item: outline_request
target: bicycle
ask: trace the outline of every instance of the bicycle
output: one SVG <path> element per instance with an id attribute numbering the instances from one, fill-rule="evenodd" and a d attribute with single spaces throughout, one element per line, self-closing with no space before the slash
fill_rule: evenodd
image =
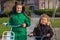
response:
<path id="1" fill-rule="evenodd" d="M 13 27 L 20 27 L 22 25 L 9 25 L 11 29 L 9 30 L 11 31 L 4 31 L 2 35 L 2 40 L 14 40 L 15 38 L 15 34 L 12 30 Z M 7 26 L 8 26 L 8 25 L 7 24 Z"/>

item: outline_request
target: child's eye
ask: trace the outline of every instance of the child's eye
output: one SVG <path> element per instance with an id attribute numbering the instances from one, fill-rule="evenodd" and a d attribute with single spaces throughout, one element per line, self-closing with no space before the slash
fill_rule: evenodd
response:
<path id="1" fill-rule="evenodd" d="M 20 9 L 19 7 L 18 9 Z"/>

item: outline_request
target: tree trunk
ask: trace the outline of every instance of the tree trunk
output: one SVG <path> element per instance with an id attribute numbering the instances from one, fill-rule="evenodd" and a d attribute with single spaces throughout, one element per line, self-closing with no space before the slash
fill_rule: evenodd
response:
<path id="1" fill-rule="evenodd" d="M 49 8 L 49 0 L 48 1 L 48 10 Z"/>

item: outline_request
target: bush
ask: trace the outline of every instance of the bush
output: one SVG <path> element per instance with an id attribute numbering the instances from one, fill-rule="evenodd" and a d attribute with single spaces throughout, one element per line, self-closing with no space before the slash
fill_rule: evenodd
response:
<path id="1" fill-rule="evenodd" d="M 32 11 L 30 10 L 28 10 L 28 16 L 31 16 Z"/>
<path id="2" fill-rule="evenodd" d="M 50 16 L 51 18 L 54 12 L 54 9 L 46 9 L 45 8 L 44 13 Z"/>
<path id="3" fill-rule="evenodd" d="M 58 7 L 56 12 L 60 12 L 60 7 L 59 9 Z"/>
<path id="4" fill-rule="evenodd" d="M 53 14 L 53 10 L 51 9 L 41 9 L 39 10 L 35 10 L 34 13 L 38 15 L 40 15 L 44 13 L 50 16 L 54 15 Z"/>
<path id="5" fill-rule="evenodd" d="M 26 12 L 27 16 L 30 16 L 31 18 L 32 10 L 31 11 L 29 6 L 25 6 L 25 9 L 27 13 Z"/>
<path id="6" fill-rule="evenodd" d="M 3 13 L 3 15 L 9 16 L 10 10 L 4 10 Z"/>
<path id="7" fill-rule="evenodd" d="M 13 0 L 9 0 L 7 1 L 11 1 Z"/>
<path id="8" fill-rule="evenodd" d="M 34 10 L 34 13 L 38 15 L 40 15 L 44 13 L 44 12 L 43 8 L 42 10 Z"/>
<path id="9" fill-rule="evenodd" d="M 51 18 L 53 16 L 54 10 L 55 9 L 40 9 L 38 10 L 34 10 L 34 13 L 38 15 L 40 15 L 44 13 L 50 16 Z M 59 7 L 56 11 L 57 12 L 55 13 L 60 12 L 60 8 Z"/>

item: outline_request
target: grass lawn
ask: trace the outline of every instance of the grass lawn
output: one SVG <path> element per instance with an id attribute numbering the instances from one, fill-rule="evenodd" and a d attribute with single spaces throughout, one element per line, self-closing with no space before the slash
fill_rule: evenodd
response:
<path id="1" fill-rule="evenodd" d="M 3 31 L 10 30 L 10 29 L 11 28 L 7 27 L 2 26 L 2 23 L 6 22 L 10 19 L 6 18 L 0 18 L 0 36 L 1 36 Z M 60 18 L 58 19 L 54 19 L 56 20 L 52 21 L 52 25 L 55 29 L 55 27 L 60 27 Z"/>
<path id="2" fill-rule="evenodd" d="M 7 29 L 7 31 L 11 29 L 8 27 L 2 26 L 2 22 L 3 23 L 8 21 L 8 18 L 0 18 L 0 38 L 4 30 L 5 32 Z"/>
<path id="3" fill-rule="evenodd" d="M 56 18 L 58 19 L 54 19 L 54 21 L 52 21 L 52 26 L 53 28 L 60 27 L 60 18 Z"/>

